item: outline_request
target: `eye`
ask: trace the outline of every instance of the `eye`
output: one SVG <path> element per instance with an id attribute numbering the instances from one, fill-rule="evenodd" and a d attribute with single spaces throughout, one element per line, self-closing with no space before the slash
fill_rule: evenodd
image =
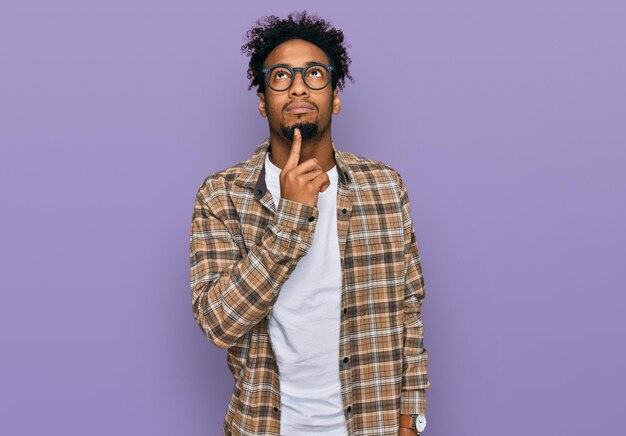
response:
<path id="1" fill-rule="evenodd" d="M 308 75 L 312 77 L 322 77 L 323 75 L 321 68 L 317 67 L 313 67 L 308 71 Z"/>
<path id="2" fill-rule="evenodd" d="M 289 71 L 282 68 L 281 68 L 274 70 L 272 74 L 273 78 L 277 80 L 282 80 L 289 79 L 290 75 Z"/>

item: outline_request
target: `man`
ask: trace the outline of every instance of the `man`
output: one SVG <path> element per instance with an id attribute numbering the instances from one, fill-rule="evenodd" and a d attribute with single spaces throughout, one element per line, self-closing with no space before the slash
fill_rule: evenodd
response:
<path id="1" fill-rule="evenodd" d="M 428 354 L 423 345 L 422 302 L 426 293 L 406 188 L 399 174 L 386 164 L 341 151 L 331 139 L 331 118 L 341 110 L 338 88 L 343 89 L 350 61 L 343 43 L 343 33 L 306 11 L 283 18 L 265 16 L 248 33 L 248 42 L 241 49 L 251 56 L 248 75 L 259 94 L 259 113 L 268 120 L 270 134 L 249 159 L 207 177 L 198 190 L 192 221 L 190 243 L 192 305 L 194 317 L 207 338 L 219 348 L 228 349 L 227 363 L 236 381 L 224 422 L 224 435 L 416 435 L 425 427 Z"/>

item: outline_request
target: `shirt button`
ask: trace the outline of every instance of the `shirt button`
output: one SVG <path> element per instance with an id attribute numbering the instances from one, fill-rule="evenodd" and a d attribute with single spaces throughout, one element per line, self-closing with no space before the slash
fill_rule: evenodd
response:
<path id="1" fill-rule="evenodd" d="M 351 409 L 352 410 L 351 406 L 348 406 L 346 410 L 348 412 L 346 413 L 351 413 Z"/>
<path id="2" fill-rule="evenodd" d="M 309 223 L 310 222 L 314 221 L 315 217 L 314 216 L 310 216 L 308 219 Z"/>
<path id="3" fill-rule="evenodd" d="M 347 307 L 344 307 L 343 309 L 343 313 L 346 314 L 347 312 Z"/>
<path id="4" fill-rule="evenodd" d="M 344 357 L 343 362 L 344 364 L 348 363 L 349 359 L 348 357 Z"/>
<path id="5" fill-rule="evenodd" d="M 274 407 L 273 410 L 276 414 L 279 410 L 278 407 Z"/>
<path id="6" fill-rule="evenodd" d="M 347 209 L 345 208 L 343 208 L 341 212 L 345 215 L 347 213 Z"/>
<path id="7" fill-rule="evenodd" d="M 259 195 L 260 195 L 264 192 L 260 189 L 257 189 L 256 193 Z"/>

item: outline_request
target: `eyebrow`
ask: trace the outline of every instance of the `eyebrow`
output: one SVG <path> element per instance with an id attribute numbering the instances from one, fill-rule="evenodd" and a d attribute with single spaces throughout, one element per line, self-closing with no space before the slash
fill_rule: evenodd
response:
<path id="1" fill-rule="evenodd" d="M 309 61 L 305 63 L 305 66 L 308 66 L 316 64 L 324 64 L 325 66 L 325 63 L 320 61 Z M 269 66 L 263 68 L 266 68 L 272 66 L 282 66 L 289 67 L 293 66 L 291 64 L 283 63 L 278 63 L 280 64 L 268 65 Z"/>

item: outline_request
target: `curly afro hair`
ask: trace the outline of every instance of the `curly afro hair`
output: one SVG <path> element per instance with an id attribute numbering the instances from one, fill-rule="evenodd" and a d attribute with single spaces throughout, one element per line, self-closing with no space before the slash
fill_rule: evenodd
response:
<path id="1" fill-rule="evenodd" d="M 344 35 L 342 31 L 332 27 L 329 22 L 315 15 L 308 14 L 306 10 L 300 12 L 290 13 L 286 19 L 281 19 L 274 15 L 263 17 L 256 21 L 255 25 L 249 29 L 246 35 L 247 42 L 241 48 L 241 52 L 251 57 L 246 75 L 250 81 L 249 89 L 257 85 L 257 92 L 265 92 L 265 84 L 262 71 L 264 61 L 274 48 L 287 40 L 296 39 L 302 39 L 314 44 L 324 51 L 333 67 L 332 79 L 331 83 L 333 90 L 338 86 L 342 91 L 345 86 L 345 78 L 355 82 L 349 72 L 349 66 L 351 60 L 347 53 L 347 47 L 344 43 Z"/>

